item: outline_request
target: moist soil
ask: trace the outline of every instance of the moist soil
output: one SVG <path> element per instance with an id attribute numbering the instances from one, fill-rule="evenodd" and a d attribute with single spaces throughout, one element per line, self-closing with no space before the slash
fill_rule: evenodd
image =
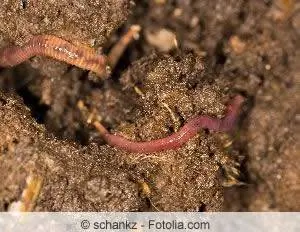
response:
<path id="1" fill-rule="evenodd" d="M 14 68 L 0 68 L 0 211 L 9 211 L 16 202 L 24 202 L 24 191 L 29 188 L 28 179 L 33 177 L 41 180 L 41 187 L 34 198 L 29 198 L 33 211 L 300 211 L 300 170 L 297 164 L 300 160 L 300 109 L 299 105 L 300 61 L 299 41 L 300 33 L 300 3 L 292 0 L 227 0 L 201 0 L 146 1 L 106 0 L 22 1 L 10 0 L 0 5 L 0 47 L 4 48 L 13 44 L 21 46 L 34 35 L 51 34 L 84 46 L 89 46 L 108 54 L 111 48 L 134 23 L 142 27 L 139 39 L 129 45 L 108 80 L 96 80 L 86 71 L 46 57 L 35 57 Z M 238 123 L 231 133 L 220 133 L 204 130 L 179 149 L 147 154 L 131 153 L 109 146 L 89 123 L 91 117 L 99 119 L 111 132 L 135 141 L 146 141 L 165 137 L 175 132 L 190 118 L 196 115 L 208 115 L 220 118 L 224 115 L 227 104 L 236 93 L 246 97 Z"/>

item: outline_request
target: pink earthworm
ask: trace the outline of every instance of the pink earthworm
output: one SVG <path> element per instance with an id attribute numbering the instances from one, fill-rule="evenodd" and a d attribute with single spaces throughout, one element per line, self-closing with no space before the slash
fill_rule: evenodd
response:
<path id="1" fill-rule="evenodd" d="M 202 129 L 207 129 L 222 132 L 226 132 L 232 130 L 237 121 L 241 106 L 244 101 L 244 97 L 238 95 L 233 98 L 231 103 L 227 107 L 225 116 L 221 119 L 201 115 L 193 118 L 188 121 L 178 132 L 174 133 L 167 137 L 150 141 L 138 142 L 132 141 L 125 138 L 119 135 L 114 135 L 110 133 L 98 121 L 94 122 L 94 125 L 108 145 L 124 150 L 135 153 L 149 153 L 172 149 L 176 149 L 180 147 L 193 137 Z"/>
<path id="2" fill-rule="evenodd" d="M 21 47 L 15 46 L 5 48 L 0 51 L 0 67 L 11 67 L 19 64 L 34 56 L 40 55 L 50 57 L 79 67 L 96 73 L 98 77 L 106 78 L 109 73 L 109 67 L 107 64 L 107 60 L 106 56 L 97 54 L 90 48 L 82 46 L 76 46 L 62 39 L 52 35 L 37 35 L 30 39 L 25 45 Z"/>

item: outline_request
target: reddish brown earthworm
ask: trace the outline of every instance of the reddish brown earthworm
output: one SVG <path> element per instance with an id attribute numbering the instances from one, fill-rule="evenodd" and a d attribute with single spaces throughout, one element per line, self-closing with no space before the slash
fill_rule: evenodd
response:
<path id="1" fill-rule="evenodd" d="M 99 55 L 94 52 L 90 49 L 82 46 L 76 46 L 73 44 L 55 36 L 49 35 L 38 35 L 29 40 L 23 47 L 13 46 L 5 48 L 0 51 L 0 66 L 5 67 L 9 67 L 17 65 L 21 63 L 34 56 L 40 55 L 50 57 L 76 66 L 94 72 L 98 76 L 104 78 L 108 76 L 108 72 L 107 59 L 104 55 Z"/>
<path id="2" fill-rule="evenodd" d="M 197 116 L 191 119 L 177 132 L 167 137 L 155 140 L 142 142 L 137 142 L 129 140 L 119 135 L 115 135 L 111 134 L 98 122 L 94 122 L 94 125 L 106 142 L 110 145 L 130 152 L 137 153 L 149 153 L 172 149 L 175 149 L 180 147 L 193 137 L 202 129 L 207 129 L 215 131 L 224 132 L 232 130 L 237 120 L 240 109 L 244 99 L 241 95 L 238 95 L 233 98 L 231 103 L 227 107 L 227 111 L 225 115 L 222 119 L 215 118 L 208 116 Z"/>
<path id="3" fill-rule="evenodd" d="M 114 69 L 121 56 L 124 52 L 126 48 L 127 48 L 129 44 L 133 39 L 137 39 L 139 37 L 139 33 L 141 29 L 142 28 L 138 25 L 132 25 L 125 35 L 123 35 L 120 39 L 113 47 L 110 51 L 107 58 L 108 60 L 109 65 L 113 71 L 113 69 Z"/>

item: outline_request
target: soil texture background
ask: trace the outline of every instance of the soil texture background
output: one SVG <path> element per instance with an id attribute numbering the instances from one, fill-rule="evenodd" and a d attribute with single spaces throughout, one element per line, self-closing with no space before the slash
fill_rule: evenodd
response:
<path id="1" fill-rule="evenodd" d="M 295 0 L 142 0 L 138 1 L 122 0 L 79 0 L 27 1 L 9 0 L 0 5 L 0 49 L 13 45 L 23 46 L 33 35 L 52 35 L 108 53 L 132 25 L 137 24 L 141 26 L 139 38 L 130 44 L 107 80 L 99 80 L 90 76 L 88 71 L 45 57 L 34 57 L 14 68 L 0 68 L 0 211 L 6 211 L 23 202 L 32 211 L 300 211 L 300 205 L 300 91 L 300 2 Z M 201 114 L 220 118 L 224 115 L 227 103 L 238 93 L 246 98 L 238 124 L 230 134 L 203 130 L 179 149 L 146 154 L 131 153 L 109 146 L 89 123 L 88 118 L 92 115 L 98 119 L 112 132 L 136 141 L 147 141 L 165 137 L 177 131 L 188 119 Z M 24 192 L 33 186 L 32 182 L 39 183 L 29 198 L 25 199 Z M 84 113 L 79 106 L 81 102 L 85 105 Z"/>

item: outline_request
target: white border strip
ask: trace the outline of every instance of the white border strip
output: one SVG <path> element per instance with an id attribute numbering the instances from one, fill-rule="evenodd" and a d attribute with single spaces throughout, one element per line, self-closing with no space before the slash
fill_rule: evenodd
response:
<path id="1" fill-rule="evenodd" d="M 73 213 L 70 212 L 66 213 L 0 213 L 0 232 L 27 232 L 38 231 L 49 232 L 58 232 L 106 231 L 144 231 L 148 232 L 161 231 L 173 231 L 177 232 L 190 231 L 202 231 L 225 232 L 241 231 L 246 232 L 257 232 L 264 231 L 279 232 L 283 231 L 290 232 L 300 232 L 300 213 L 281 213 L 277 212 L 267 213 L 170 213 L 92 213 Z"/>

